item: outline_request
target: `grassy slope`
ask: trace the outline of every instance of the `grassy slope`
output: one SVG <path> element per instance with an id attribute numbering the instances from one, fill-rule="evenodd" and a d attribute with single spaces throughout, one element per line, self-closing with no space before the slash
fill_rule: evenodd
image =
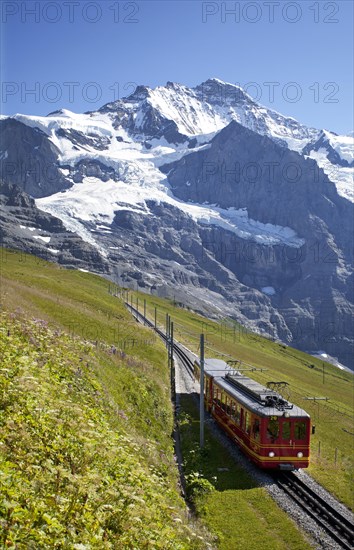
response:
<path id="1" fill-rule="evenodd" d="M 169 486 L 176 486 L 175 470 L 171 465 L 172 450 L 169 435 L 172 424 L 171 411 L 169 405 L 168 373 L 164 370 L 166 352 L 151 332 L 137 326 L 128 314 L 120 301 L 107 294 L 107 281 L 85 273 L 65 270 L 32 257 L 3 251 L 1 285 L 1 303 L 13 311 L 17 306 L 33 315 L 45 319 L 82 338 L 99 343 L 95 350 L 95 372 L 106 396 L 112 404 L 115 414 L 110 416 L 110 421 L 129 429 L 147 465 L 151 465 L 168 478 Z M 306 355 L 291 349 L 286 350 L 263 339 L 249 335 L 242 335 L 239 330 L 220 333 L 219 325 L 187 311 L 175 308 L 172 303 L 147 296 L 148 310 L 153 319 L 155 302 L 158 307 L 158 320 L 162 325 L 167 310 L 171 313 L 175 322 L 175 331 L 179 339 L 196 350 L 198 336 L 202 329 L 207 334 L 208 351 L 208 356 L 215 356 L 215 350 L 223 351 L 259 366 L 273 367 L 272 373 L 287 375 L 299 385 L 304 381 L 301 363 L 310 361 L 322 369 L 322 365 Z M 244 502 L 241 516 L 254 523 L 253 509 L 269 539 L 279 540 L 279 545 L 287 543 L 292 548 L 297 548 L 291 524 L 284 530 L 283 519 L 280 523 L 278 509 L 271 501 L 264 508 L 260 502 L 266 498 L 262 490 L 251 486 L 241 494 Z M 216 525 L 217 516 L 209 510 L 218 509 L 225 503 L 233 509 L 239 493 L 225 487 L 205 497 L 207 501 L 201 501 L 200 506 L 210 525 L 221 534 L 221 548 L 228 548 L 225 536 L 230 526 Z M 241 524 L 233 523 L 233 534 L 244 548 L 249 542 L 249 534 L 240 528 L 245 525 L 241 519 Z M 345 375 L 326 365 L 325 387 L 327 391 L 329 377 L 336 377 L 342 392 L 342 379 Z M 322 372 L 303 366 L 303 371 L 312 379 L 307 382 L 312 389 L 315 376 L 322 382 Z M 110 344 L 126 352 L 125 359 L 109 353 Z M 348 406 L 349 394 L 342 394 L 343 405 Z M 324 467 L 326 458 L 322 456 L 320 461 L 313 461 Z M 175 505 L 179 515 L 185 521 L 179 504 Z M 197 547 L 198 542 L 190 542 L 188 547 Z M 254 373 L 254 377 L 263 377 L 262 373 Z M 287 373 L 280 369 L 287 364 Z M 148 445 L 144 436 L 149 433 Z M 145 297 L 140 294 L 140 305 Z M 322 455 L 325 451 L 322 438 Z M 216 497 L 220 498 L 220 502 L 213 502 Z M 336 473 L 339 468 L 340 452 Z M 320 419 L 324 416 L 321 408 Z M 257 491 L 262 491 L 262 499 Z"/>
<path id="2" fill-rule="evenodd" d="M 311 446 L 312 454 L 309 473 L 348 506 L 353 509 L 353 486 L 351 482 L 353 474 L 353 397 L 354 383 L 353 375 L 292 348 L 277 344 L 254 334 L 246 332 L 238 325 L 226 320 L 221 324 L 208 320 L 185 309 L 175 307 L 172 301 L 161 300 L 157 298 L 139 294 L 139 309 L 143 310 L 143 300 L 146 299 L 148 314 L 152 320 L 157 306 L 157 319 L 160 326 L 164 325 L 166 312 L 170 314 L 174 324 L 175 337 L 197 352 L 200 332 L 204 332 L 206 336 L 206 357 L 213 357 L 227 355 L 224 359 L 233 358 L 266 370 L 249 373 L 251 377 L 265 384 L 269 380 L 283 380 L 289 383 L 290 400 L 308 411 L 316 427 L 316 433 L 313 437 Z M 330 401 L 308 401 L 304 397 L 322 396 L 328 397 Z M 134 304 L 136 302 L 136 293 L 133 293 Z"/>
<path id="3" fill-rule="evenodd" d="M 1 441 L 0 452 L 1 498 L 0 514 L 2 545 L 11 548 L 75 548 L 75 543 L 81 548 L 169 548 L 173 549 L 206 548 L 208 542 L 203 531 L 188 519 L 184 503 L 179 495 L 171 434 L 173 424 L 165 349 L 148 330 L 139 329 L 120 301 L 108 295 L 106 280 L 88 274 L 66 270 L 29 256 L 7 252 L 1 263 L 1 302 L 0 349 L 1 364 L 0 379 Z"/>

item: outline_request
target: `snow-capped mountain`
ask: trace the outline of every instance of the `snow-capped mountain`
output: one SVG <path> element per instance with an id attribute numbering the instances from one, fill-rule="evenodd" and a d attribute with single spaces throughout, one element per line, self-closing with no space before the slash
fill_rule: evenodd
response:
<path id="1" fill-rule="evenodd" d="M 129 97 L 104 105 L 99 111 L 77 114 L 62 109 L 44 117 L 17 115 L 0 119 L 1 142 L 0 151 L 1 174 L 5 183 L 17 186 L 36 199 L 36 207 L 61 220 L 67 230 L 75 233 L 101 256 L 104 271 L 110 265 L 111 276 L 128 285 L 137 285 L 164 294 L 172 294 L 200 309 L 218 309 L 257 330 L 280 338 L 304 349 L 324 349 L 348 365 L 352 340 L 349 334 L 352 311 L 351 229 L 354 194 L 349 184 L 353 175 L 352 138 L 309 127 L 258 104 L 239 87 L 213 78 L 193 88 L 170 82 L 154 89 L 140 85 Z M 319 335 L 324 319 L 335 325 L 335 333 L 326 346 Z M 27 224 L 18 224 L 15 242 L 25 242 Z M 338 319 L 342 325 L 338 334 Z"/>
<path id="2" fill-rule="evenodd" d="M 316 160 L 319 167 L 323 169 L 330 179 L 336 183 L 338 193 L 354 202 L 354 182 L 353 178 L 354 158 L 354 137 L 349 135 L 347 136 L 339 136 L 334 133 L 322 130 L 320 135 L 306 145 L 303 150 L 302 153 Z"/>
<path id="3" fill-rule="evenodd" d="M 314 140 L 308 143 L 304 148 L 303 153 L 310 156 L 312 151 L 319 152 L 322 148 L 326 153 L 327 160 L 333 164 L 345 167 L 354 167 L 354 147 L 353 136 L 339 136 L 326 130 L 322 130 L 319 136 Z"/>
<path id="4" fill-rule="evenodd" d="M 211 79 L 192 89 L 179 84 L 168 82 L 166 86 L 152 89 L 140 85 L 132 95 L 127 98 L 108 104 L 101 108 L 99 112 L 110 113 L 115 126 L 121 126 L 127 129 L 132 136 L 150 138 L 165 137 L 168 142 L 178 142 L 197 137 L 200 142 L 214 135 L 233 120 L 256 132 L 287 143 L 296 150 L 300 150 L 310 139 L 315 139 L 320 134 L 317 130 L 300 124 L 294 119 L 285 117 L 254 102 L 251 97 L 238 86 L 226 83 L 216 79 Z"/>

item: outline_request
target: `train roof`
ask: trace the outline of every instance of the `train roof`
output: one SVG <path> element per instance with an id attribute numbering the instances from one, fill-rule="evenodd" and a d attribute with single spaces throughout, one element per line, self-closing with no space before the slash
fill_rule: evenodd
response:
<path id="1" fill-rule="evenodd" d="M 234 369 L 224 361 L 219 359 L 205 359 L 204 366 L 205 373 L 214 378 L 217 384 L 229 394 L 247 407 L 261 416 L 274 416 L 301 417 L 309 417 L 308 413 L 299 407 L 285 400 L 280 394 L 245 376 L 240 372 Z"/>

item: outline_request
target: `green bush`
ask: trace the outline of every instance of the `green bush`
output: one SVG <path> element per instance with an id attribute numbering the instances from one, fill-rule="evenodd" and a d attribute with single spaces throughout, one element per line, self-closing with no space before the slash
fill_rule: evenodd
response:
<path id="1" fill-rule="evenodd" d="M 215 491 L 215 487 L 205 478 L 198 472 L 193 472 L 186 476 L 186 486 L 187 496 L 193 503 L 197 498 Z"/>

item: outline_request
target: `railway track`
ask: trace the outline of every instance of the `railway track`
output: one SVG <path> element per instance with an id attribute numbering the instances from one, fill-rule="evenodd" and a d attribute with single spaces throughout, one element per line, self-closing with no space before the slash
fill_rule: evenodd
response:
<path id="1" fill-rule="evenodd" d="M 311 518 L 342 548 L 346 550 L 354 550 L 354 529 L 353 524 L 334 508 L 303 481 L 297 477 L 295 473 L 287 473 L 283 472 L 274 474 L 273 478 L 276 483 L 282 490 L 286 494 Z M 180 344 L 174 341 L 173 348 L 173 352 L 177 355 L 191 377 L 194 377 L 193 360 L 190 353 Z M 166 334 L 152 323 L 149 319 L 144 317 L 139 311 L 128 303 L 126 303 L 127 308 L 131 311 L 132 315 L 140 322 L 151 328 L 167 343 L 167 339 Z"/>
<path id="2" fill-rule="evenodd" d="M 278 486 L 310 516 L 341 548 L 348 550 L 353 550 L 354 546 L 354 531 L 353 524 L 334 508 L 293 473 L 274 474 L 274 478 Z"/>
<path id="3" fill-rule="evenodd" d="M 181 361 L 191 376 L 193 376 L 194 369 L 193 366 L 194 361 L 192 360 L 187 351 L 180 343 L 174 342 L 173 345 L 173 351 Z M 167 344 L 167 339 L 166 335 L 162 330 L 157 327 L 155 327 L 153 322 L 152 322 L 136 309 L 127 302 L 124 302 L 126 306 L 132 314 L 137 320 L 153 329 L 161 338 Z"/>

